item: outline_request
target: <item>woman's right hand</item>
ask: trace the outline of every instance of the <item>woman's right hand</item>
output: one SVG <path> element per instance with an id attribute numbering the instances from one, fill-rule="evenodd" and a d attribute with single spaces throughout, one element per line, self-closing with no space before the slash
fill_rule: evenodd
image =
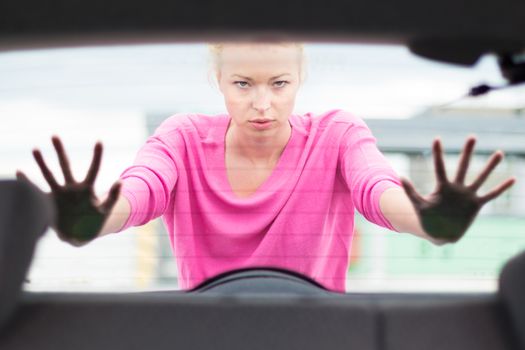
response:
<path id="1" fill-rule="evenodd" d="M 54 200 L 56 214 L 55 221 L 51 226 L 57 233 L 60 239 L 76 246 L 81 246 L 96 238 L 102 228 L 119 196 L 121 184 L 118 180 L 113 184 L 106 200 L 101 204 L 94 192 L 94 184 L 100 165 L 102 153 L 102 144 L 97 142 L 94 149 L 94 155 L 86 177 L 81 183 L 74 180 L 66 154 L 58 136 L 52 136 L 52 142 L 56 150 L 65 181 L 64 185 L 60 186 L 44 161 L 42 155 L 38 149 L 33 149 L 33 155 L 40 168 L 45 179 L 51 188 L 51 192 L 47 194 Z M 19 180 L 31 182 L 23 172 L 17 170 L 16 175 Z"/>

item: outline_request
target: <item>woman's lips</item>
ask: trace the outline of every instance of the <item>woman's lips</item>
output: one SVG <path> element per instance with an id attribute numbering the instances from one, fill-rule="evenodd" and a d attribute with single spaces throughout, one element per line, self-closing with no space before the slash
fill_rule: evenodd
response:
<path id="1" fill-rule="evenodd" d="M 250 121 L 250 122 L 256 129 L 261 130 L 270 128 L 273 122 L 273 120 L 267 119 L 257 119 Z"/>

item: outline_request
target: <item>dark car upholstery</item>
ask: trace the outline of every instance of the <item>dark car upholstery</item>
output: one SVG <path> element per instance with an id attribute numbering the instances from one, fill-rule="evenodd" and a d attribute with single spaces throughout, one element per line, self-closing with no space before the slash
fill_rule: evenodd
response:
<path id="1" fill-rule="evenodd" d="M 39 237 L 47 228 L 52 217 L 52 207 L 43 193 L 30 184 L 12 181 L 0 181 L 0 330 L 14 309 L 19 296 L 21 287 L 32 259 L 35 246 Z"/>

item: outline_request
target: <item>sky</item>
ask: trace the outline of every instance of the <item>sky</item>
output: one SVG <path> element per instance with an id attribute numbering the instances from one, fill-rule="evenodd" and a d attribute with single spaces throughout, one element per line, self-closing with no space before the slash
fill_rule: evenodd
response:
<path id="1" fill-rule="evenodd" d="M 37 109 L 41 111 L 59 109 L 108 110 L 169 113 L 181 111 L 192 112 L 216 112 L 224 110 L 221 95 L 209 80 L 207 48 L 205 44 L 172 44 L 168 45 L 145 45 L 67 48 L 5 52 L 0 53 L 0 111 L 4 112 L 1 119 L 9 118 L 12 110 Z M 489 56 L 482 58 L 474 68 L 468 68 L 439 63 L 417 57 L 401 46 L 371 45 L 307 44 L 305 49 L 308 62 L 308 78 L 297 99 L 296 108 L 298 112 L 319 112 L 334 108 L 347 109 L 365 118 L 408 118 L 429 107 L 449 102 L 463 96 L 471 86 L 485 82 L 498 84 L 502 82 L 494 57 Z M 486 108 L 518 108 L 524 106 L 525 88 L 517 87 L 479 98 L 462 101 L 455 107 Z"/>

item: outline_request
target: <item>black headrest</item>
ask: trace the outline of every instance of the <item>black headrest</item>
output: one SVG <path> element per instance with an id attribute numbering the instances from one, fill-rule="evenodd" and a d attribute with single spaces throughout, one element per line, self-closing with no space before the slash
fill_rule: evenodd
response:
<path id="1" fill-rule="evenodd" d="M 520 344 L 520 348 L 525 349 L 525 251 L 524 251 L 509 260 L 504 266 L 500 275 L 499 284 L 499 293 L 511 318 L 515 333 Z"/>
<path id="2" fill-rule="evenodd" d="M 21 181 L 11 180 L 0 180 L 0 331 L 15 308 L 21 288 L 33 256 L 35 246 L 38 239 L 46 230 L 54 215 L 54 209 L 51 199 L 44 193 L 34 186 Z"/>

